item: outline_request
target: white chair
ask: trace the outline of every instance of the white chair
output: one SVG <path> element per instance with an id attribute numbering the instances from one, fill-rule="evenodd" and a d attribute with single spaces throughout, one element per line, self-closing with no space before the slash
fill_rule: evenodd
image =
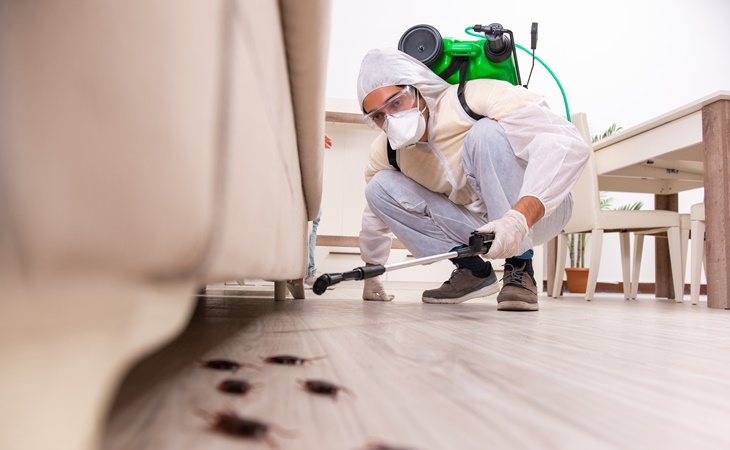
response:
<path id="1" fill-rule="evenodd" d="M 558 236 L 556 270 L 551 296 L 555 298 L 561 296 L 567 246 L 567 235 L 573 233 L 591 233 L 591 240 L 588 284 L 585 299 L 591 301 L 595 292 L 602 251 L 603 235 L 607 232 L 618 232 L 620 240 L 624 297 L 628 299 L 632 298 L 630 275 L 630 232 L 638 232 L 650 230 L 667 232 L 669 243 L 673 283 L 676 299 L 681 302 L 683 277 L 681 271 L 680 218 L 677 212 L 656 210 L 645 211 L 601 210 L 597 174 L 592 152 L 589 161 L 573 190 L 574 207 L 572 216 L 562 233 Z M 572 120 L 586 141 L 590 144 L 590 136 L 585 114 L 580 113 L 573 115 Z"/>
<path id="2" fill-rule="evenodd" d="M 691 238 L 692 242 L 691 253 L 691 263 L 690 268 L 691 272 L 690 293 L 692 304 L 697 304 L 699 298 L 700 288 L 700 279 L 702 264 L 706 265 L 705 240 L 705 210 L 704 203 L 692 205 L 690 214 L 691 226 Z"/>

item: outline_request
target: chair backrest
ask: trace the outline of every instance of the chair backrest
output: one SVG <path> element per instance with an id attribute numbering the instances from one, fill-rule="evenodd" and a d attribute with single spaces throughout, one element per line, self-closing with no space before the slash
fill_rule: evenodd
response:
<path id="1" fill-rule="evenodd" d="M 598 187 L 598 182 L 594 159 L 593 151 L 591 151 L 588 162 L 572 191 L 574 202 L 572 216 L 564 228 L 564 231 L 569 233 L 576 232 L 587 231 L 597 227 L 598 223 L 598 216 L 600 212 L 600 195 Z M 577 113 L 572 116 L 572 122 L 576 127 L 587 144 L 592 147 L 591 139 L 586 114 L 584 113 Z"/>

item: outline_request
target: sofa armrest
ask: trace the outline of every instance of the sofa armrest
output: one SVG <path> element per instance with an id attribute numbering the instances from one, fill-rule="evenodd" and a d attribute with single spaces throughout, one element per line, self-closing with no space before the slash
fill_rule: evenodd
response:
<path id="1" fill-rule="evenodd" d="M 319 212 L 322 192 L 322 180 L 325 102 L 325 90 L 330 21 L 330 0 L 313 0 L 304 2 L 300 0 L 280 0 L 282 27 L 285 44 L 289 79 L 295 119 L 296 134 L 303 191 L 306 204 L 308 220 L 313 220 Z"/>

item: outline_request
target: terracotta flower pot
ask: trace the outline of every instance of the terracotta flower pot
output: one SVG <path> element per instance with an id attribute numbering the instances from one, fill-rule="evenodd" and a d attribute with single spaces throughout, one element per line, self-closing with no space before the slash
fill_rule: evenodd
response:
<path id="1" fill-rule="evenodd" d="M 579 268 L 569 267 L 566 268 L 567 282 L 567 288 L 569 292 L 574 293 L 585 293 L 587 288 L 588 275 L 589 269 L 587 268 Z"/>

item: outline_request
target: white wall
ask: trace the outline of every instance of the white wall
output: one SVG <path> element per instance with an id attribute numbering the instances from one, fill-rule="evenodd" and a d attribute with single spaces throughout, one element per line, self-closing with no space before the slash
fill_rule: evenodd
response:
<path id="1" fill-rule="evenodd" d="M 730 89 L 730 60 L 727 44 L 730 40 L 730 0 L 697 0 L 690 2 L 671 2 L 655 0 L 596 2 L 574 0 L 489 2 L 470 0 L 451 2 L 429 0 L 353 2 L 349 0 L 333 0 L 327 93 L 328 98 L 354 101 L 356 81 L 361 58 L 369 48 L 386 46 L 395 47 L 402 33 L 413 24 L 426 23 L 433 25 L 445 36 L 469 39 L 462 30 L 470 25 L 498 22 L 513 30 L 518 43 L 529 48 L 531 21 L 539 22 L 538 55 L 548 63 L 560 79 L 567 93 L 571 111 L 587 112 L 594 135 L 614 123 L 627 128 L 717 90 Z M 559 90 L 545 70 L 536 65 L 529 89 L 545 94 L 554 111 L 564 112 Z M 612 282 L 621 278 L 617 251 L 604 253 L 599 279 Z M 327 191 L 331 176 L 342 177 L 337 168 L 337 142 L 334 151 L 326 154 L 325 197 L 335 195 Z M 615 206 L 641 199 L 649 209 L 653 206 L 653 195 L 610 193 Z M 645 258 L 641 274 L 642 281 L 653 281 L 653 241 L 648 239 L 645 248 Z M 335 218 L 333 213 L 326 214 L 321 227 L 327 228 L 330 220 L 359 223 L 359 212 L 353 208 L 342 212 L 348 217 Z M 688 212 L 691 204 L 702 200 L 701 190 L 680 194 L 680 212 Z M 519 59 L 524 80 L 529 70 L 529 55 L 520 51 Z M 607 249 L 619 247 L 612 236 L 605 244 Z M 364 147 L 358 150 L 366 153 L 368 149 Z"/>

